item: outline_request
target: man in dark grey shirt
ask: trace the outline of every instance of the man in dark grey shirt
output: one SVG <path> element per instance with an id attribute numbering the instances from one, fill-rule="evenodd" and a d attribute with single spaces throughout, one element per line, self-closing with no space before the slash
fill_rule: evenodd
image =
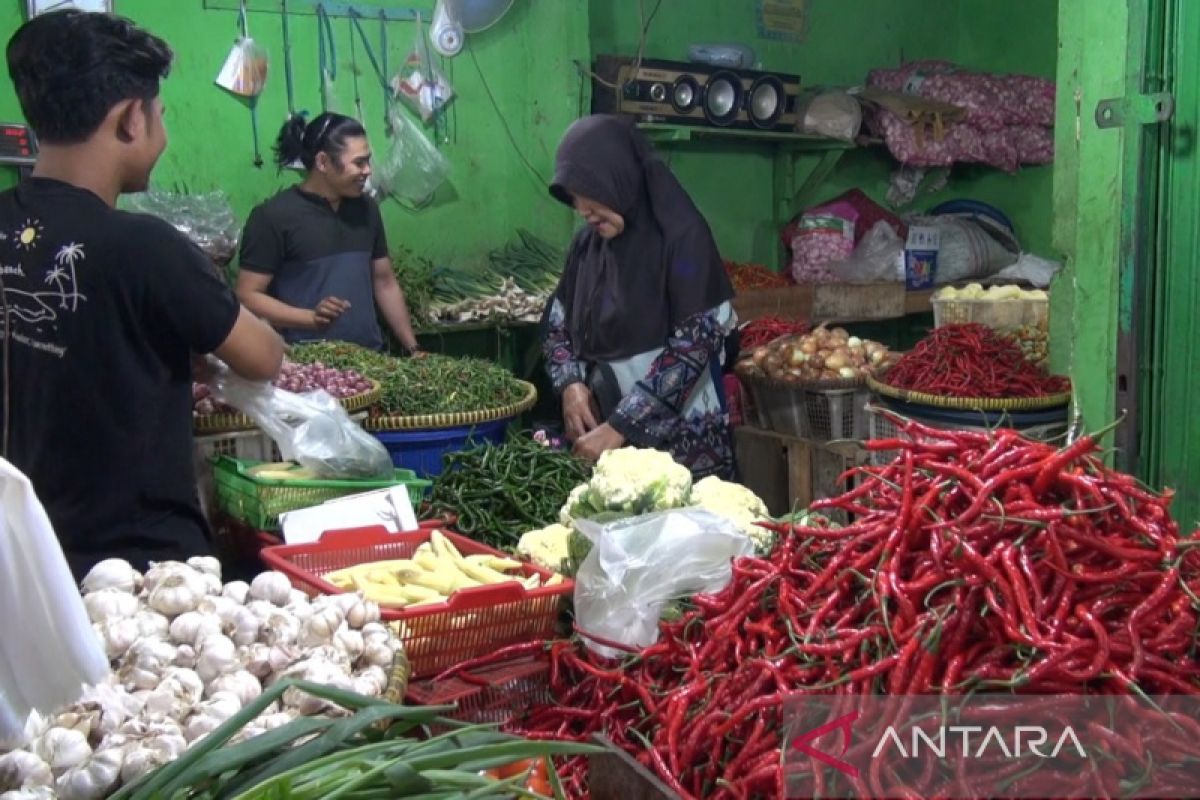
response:
<path id="1" fill-rule="evenodd" d="M 371 155 L 365 132 L 357 120 L 326 112 L 307 124 L 295 117 L 286 122 L 275 149 L 280 167 L 300 161 L 308 171 L 303 181 L 254 208 L 247 222 L 242 239 L 237 293 L 247 307 L 276 326 L 289 343 L 325 339 L 348 341 L 373 349 L 382 349 L 383 339 L 375 312 L 376 306 L 402 346 L 412 353 L 418 350 L 404 296 L 393 272 L 379 208 L 363 191 L 370 170 Z"/>

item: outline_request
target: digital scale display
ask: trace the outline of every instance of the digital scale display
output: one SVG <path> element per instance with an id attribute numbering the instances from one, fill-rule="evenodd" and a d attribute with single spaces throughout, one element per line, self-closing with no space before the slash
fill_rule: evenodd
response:
<path id="1" fill-rule="evenodd" d="M 32 132 L 27 125 L 14 123 L 0 123 L 0 164 L 31 165 L 35 163 L 37 154 L 36 142 Z"/>

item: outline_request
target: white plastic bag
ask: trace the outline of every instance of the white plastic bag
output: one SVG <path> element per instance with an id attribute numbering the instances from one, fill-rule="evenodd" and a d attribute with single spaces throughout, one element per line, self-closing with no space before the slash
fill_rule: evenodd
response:
<path id="1" fill-rule="evenodd" d="M 90 624 L 83 602 L 51 524 L 27 477 L 4 459 L 0 459 L 0 608 L 4 608 L 0 626 L 0 751 L 21 745 L 26 738 L 25 723 L 32 709 L 48 714 L 79 699 L 85 684 L 97 684 L 107 676 L 110 668 L 101 643 Z"/>
<path id="2" fill-rule="evenodd" d="M 335 479 L 368 479 L 392 476 L 393 464 L 386 448 L 351 419 L 336 399 L 323 390 L 297 394 L 280 389 L 268 382 L 249 381 L 237 375 L 221 362 L 209 357 L 214 374 L 209 383 L 214 399 L 235 408 L 248 416 L 275 441 L 284 459 L 296 461 L 322 478 Z"/>
<path id="3" fill-rule="evenodd" d="M 389 120 L 390 136 L 388 150 L 376 165 L 369 180 L 371 190 L 381 196 L 389 196 L 418 206 L 427 202 L 448 177 L 451 163 L 434 145 L 417 125 L 409 120 L 397 102 L 389 105 Z"/>
<path id="4" fill-rule="evenodd" d="M 970 216 L 938 215 L 934 216 L 920 216 L 909 219 L 910 225 L 937 228 L 940 236 L 940 248 L 937 259 L 936 283 L 941 284 L 990 277 L 1018 260 L 1020 247 L 1012 232 L 990 218 L 979 215 Z"/>
<path id="5" fill-rule="evenodd" d="M 413 47 L 398 72 L 391 80 L 391 86 L 394 96 L 403 100 L 414 112 L 418 113 L 423 121 L 427 122 L 454 97 L 454 89 L 433 62 L 420 19 L 418 16 L 416 39 Z"/>
<path id="6" fill-rule="evenodd" d="M 658 621 L 666 603 L 673 598 L 723 589 L 732 578 L 731 559 L 752 554 L 755 547 L 749 537 L 730 519 L 695 507 L 637 516 L 602 524 L 586 520 L 576 520 L 577 529 L 594 544 L 577 573 L 574 599 L 576 619 L 589 648 L 602 656 L 615 657 L 619 652 L 586 639 L 586 632 L 636 649 L 650 646 L 658 639 Z"/>
<path id="7" fill-rule="evenodd" d="M 267 77 L 269 59 L 267 50 L 249 37 L 241 37 L 234 44 L 215 81 L 217 85 L 234 94 L 249 98 L 257 97 L 264 89 Z"/>
<path id="8" fill-rule="evenodd" d="M 885 221 L 878 221 L 867 233 L 856 247 L 850 258 L 831 267 L 839 279 L 848 283 L 903 282 L 905 278 L 905 244 L 891 224 Z"/>

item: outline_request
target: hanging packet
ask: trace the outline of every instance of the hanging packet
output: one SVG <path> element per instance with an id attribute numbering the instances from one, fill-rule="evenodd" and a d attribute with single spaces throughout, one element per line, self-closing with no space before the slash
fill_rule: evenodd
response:
<path id="1" fill-rule="evenodd" d="M 376 193 L 418 206 L 428 202 L 436 191 L 446 180 L 450 171 L 450 162 L 435 146 L 415 122 L 410 121 L 397 102 L 391 102 L 388 109 L 389 131 L 389 146 L 370 177 L 371 188 Z"/>
<path id="2" fill-rule="evenodd" d="M 391 80 L 390 84 L 394 96 L 400 99 L 422 118 L 422 122 L 429 122 L 454 96 L 453 88 L 438 68 L 434 65 L 422 24 L 418 14 L 416 37 L 413 47 L 398 72 Z"/>
<path id="3" fill-rule="evenodd" d="M 267 77 L 269 57 L 267 51 L 250 37 L 244 36 L 237 39 L 215 81 L 218 86 L 234 94 L 248 98 L 257 98 L 264 89 Z"/>

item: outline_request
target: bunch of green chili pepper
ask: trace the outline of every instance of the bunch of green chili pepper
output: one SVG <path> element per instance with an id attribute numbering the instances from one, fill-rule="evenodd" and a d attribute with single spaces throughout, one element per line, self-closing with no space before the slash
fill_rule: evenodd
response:
<path id="1" fill-rule="evenodd" d="M 557 522 L 561 508 L 574 488 L 588 479 L 591 469 L 590 465 L 568 453 L 538 442 L 525 433 L 511 433 L 503 444 L 487 443 L 471 449 L 445 455 L 443 472 L 435 479 L 432 491 L 432 506 L 435 511 L 457 513 L 457 529 L 475 539 L 500 548 L 513 548 L 523 533 Z"/>

